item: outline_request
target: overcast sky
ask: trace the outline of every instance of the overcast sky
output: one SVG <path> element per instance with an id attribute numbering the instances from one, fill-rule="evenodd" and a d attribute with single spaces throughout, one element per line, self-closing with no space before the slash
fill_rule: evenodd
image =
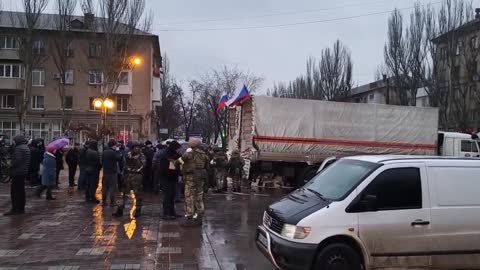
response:
<path id="1" fill-rule="evenodd" d="M 180 80 L 184 81 L 198 77 L 208 70 L 219 68 L 225 65 L 234 66 L 251 71 L 266 78 L 262 90 L 266 91 L 274 82 L 290 80 L 305 72 L 305 60 L 311 56 L 319 58 L 322 48 L 332 45 L 337 38 L 351 49 L 354 65 L 354 80 L 357 85 L 373 81 L 376 68 L 383 61 L 383 47 L 386 39 L 388 12 L 396 8 L 412 8 L 416 0 L 230 0 L 147 0 L 149 8 L 154 12 L 153 32 L 159 35 L 162 52 L 168 54 L 173 74 Z M 290 26 L 252 29 L 249 27 L 254 27 L 328 20 L 333 21 Z M 335 19 L 382 12 L 382 14 L 339 20 Z M 420 0 L 421 4 L 438 3 L 440 0 Z M 243 27 L 251 29 L 237 30 L 211 30 L 221 28 L 241 28 Z M 211 29 L 208 31 L 175 31 L 173 30 Z M 474 7 L 480 7 L 480 0 L 473 0 Z M 402 11 L 407 18 L 412 9 Z"/>
<path id="2" fill-rule="evenodd" d="M 198 76 L 207 70 L 217 68 L 223 65 L 236 65 L 243 69 L 247 69 L 265 78 L 264 91 L 276 81 L 284 81 L 293 79 L 298 75 L 304 73 L 306 59 L 310 56 L 319 58 L 322 48 L 332 45 L 337 38 L 351 49 L 354 65 L 354 81 L 358 84 L 368 83 L 373 80 L 376 68 L 383 61 L 383 48 L 386 36 L 388 14 L 380 14 L 358 18 L 283 27 L 237 30 L 207 31 L 160 31 L 164 30 L 176 30 L 230 28 L 273 25 L 326 20 L 389 11 L 395 8 L 408 8 L 414 6 L 415 0 L 240 0 L 182 0 L 168 1 L 148 0 L 155 13 L 154 32 L 159 35 L 162 50 L 167 53 L 171 61 L 171 69 L 177 77 L 185 80 Z M 436 3 L 436 0 L 421 0 L 422 3 Z M 480 0 L 475 0 L 475 6 L 480 6 Z M 409 14 L 412 10 L 404 10 L 404 14 Z M 197 22 L 216 19 L 218 21 Z"/>

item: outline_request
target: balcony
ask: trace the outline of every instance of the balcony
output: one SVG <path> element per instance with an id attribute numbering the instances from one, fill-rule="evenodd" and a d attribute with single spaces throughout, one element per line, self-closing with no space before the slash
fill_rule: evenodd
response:
<path id="1" fill-rule="evenodd" d="M 20 60 L 19 55 L 19 51 L 18 50 L 10 49 L 0 49 L 0 60 Z"/>
<path id="2" fill-rule="evenodd" d="M 24 80 L 20 78 L 0 78 L 0 89 L 3 90 L 23 90 L 24 86 Z"/>

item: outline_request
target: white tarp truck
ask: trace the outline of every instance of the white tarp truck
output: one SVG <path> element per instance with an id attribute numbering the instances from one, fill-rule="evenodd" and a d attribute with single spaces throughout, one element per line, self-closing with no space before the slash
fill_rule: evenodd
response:
<path id="1" fill-rule="evenodd" d="M 331 156 L 340 157 L 355 155 L 391 154 L 406 155 L 437 155 L 438 109 L 370 104 L 362 104 L 279 98 L 260 96 L 255 96 L 230 109 L 229 117 L 229 150 L 239 149 L 246 160 L 245 169 L 248 177 L 253 180 L 258 176 L 265 173 L 281 176 L 294 185 L 299 185 L 313 176 L 324 159 Z"/>

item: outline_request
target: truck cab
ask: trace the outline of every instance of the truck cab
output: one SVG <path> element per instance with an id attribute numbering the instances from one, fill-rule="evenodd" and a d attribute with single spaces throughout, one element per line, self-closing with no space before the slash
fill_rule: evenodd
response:
<path id="1" fill-rule="evenodd" d="M 469 157 L 480 157 L 479 144 L 479 140 L 473 136 L 469 134 L 460 133 L 452 132 L 439 132 L 438 137 L 438 156 L 446 156 Z"/>

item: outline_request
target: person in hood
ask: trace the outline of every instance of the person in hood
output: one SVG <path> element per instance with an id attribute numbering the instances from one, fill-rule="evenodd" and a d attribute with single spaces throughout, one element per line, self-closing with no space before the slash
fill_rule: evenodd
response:
<path id="1" fill-rule="evenodd" d="M 29 177 L 30 185 L 33 186 L 37 186 L 41 185 L 40 166 L 42 162 L 44 155 L 45 150 L 44 147 L 44 143 L 42 139 L 33 139 L 30 146 L 31 155 L 29 173 Z"/>
<path id="2" fill-rule="evenodd" d="M 76 186 L 75 181 L 75 176 L 79 160 L 79 148 L 80 144 L 79 143 L 75 143 L 73 148 L 68 151 L 66 157 L 66 161 L 68 166 L 69 172 L 69 186 L 72 187 Z"/>
<path id="3" fill-rule="evenodd" d="M 85 195 L 86 201 L 90 203 L 95 203 L 97 204 L 101 202 L 94 196 L 98 187 L 99 178 L 99 174 L 102 167 L 101 165 L 99 152 L 98 151 L 98 145 L 97 141 L 92 141 L 89 143 L 89 147 L 86 153 L 86 169 L 85 169 L 87 177 L 87 182 Z"/>
<path id="4" fill-rule="evenodd" d="M 118 189 L 118 182 L 119 164 L 122 160 L 122 156 L 117 147 L 117 142 L 112 139 L 108 143 L 108 147 L 103 151 L 102 156 L 103 175 L 102 188 L 102 202 L 105 207 L 107 204 L 107 196 L 109 195 L 110 202 L 110 206 L 113 207 L 115 206 L 115 196 Z"/>
<path id="5" fill-rule="evenodd" d="M 11 174 L 12 178 L 11 185 L 11 200 L 12 206 L 11 210 L 3 214 L 6 216 L 23 214 L 25 210 L 26 199 L 25 198 L 25 181 L 27 177 L 29 169 L 30 164 L 31 154 L 30 150 L 27 145 L 27 141 L 23 135 L 17 135 L 14 139 L 14 150 L 11 163 Z"/>
<path id="6" fill-rule="evenodd" d="M 45 189 L 47 190 L 46 195 L 46 200 L 56 200 L 52 195 L 52 190 L 56 184 L 56 174 L 57 168 L 56 170 L 57 163 L 55 153 L 57 150 L 52 147 L 47 147 L 47 151 L 44 154 L 43 162 L 42 163 L 43 167 L 42 180 L 42 186 L 37 190 L 36 195 L 40 197 Z"/>

